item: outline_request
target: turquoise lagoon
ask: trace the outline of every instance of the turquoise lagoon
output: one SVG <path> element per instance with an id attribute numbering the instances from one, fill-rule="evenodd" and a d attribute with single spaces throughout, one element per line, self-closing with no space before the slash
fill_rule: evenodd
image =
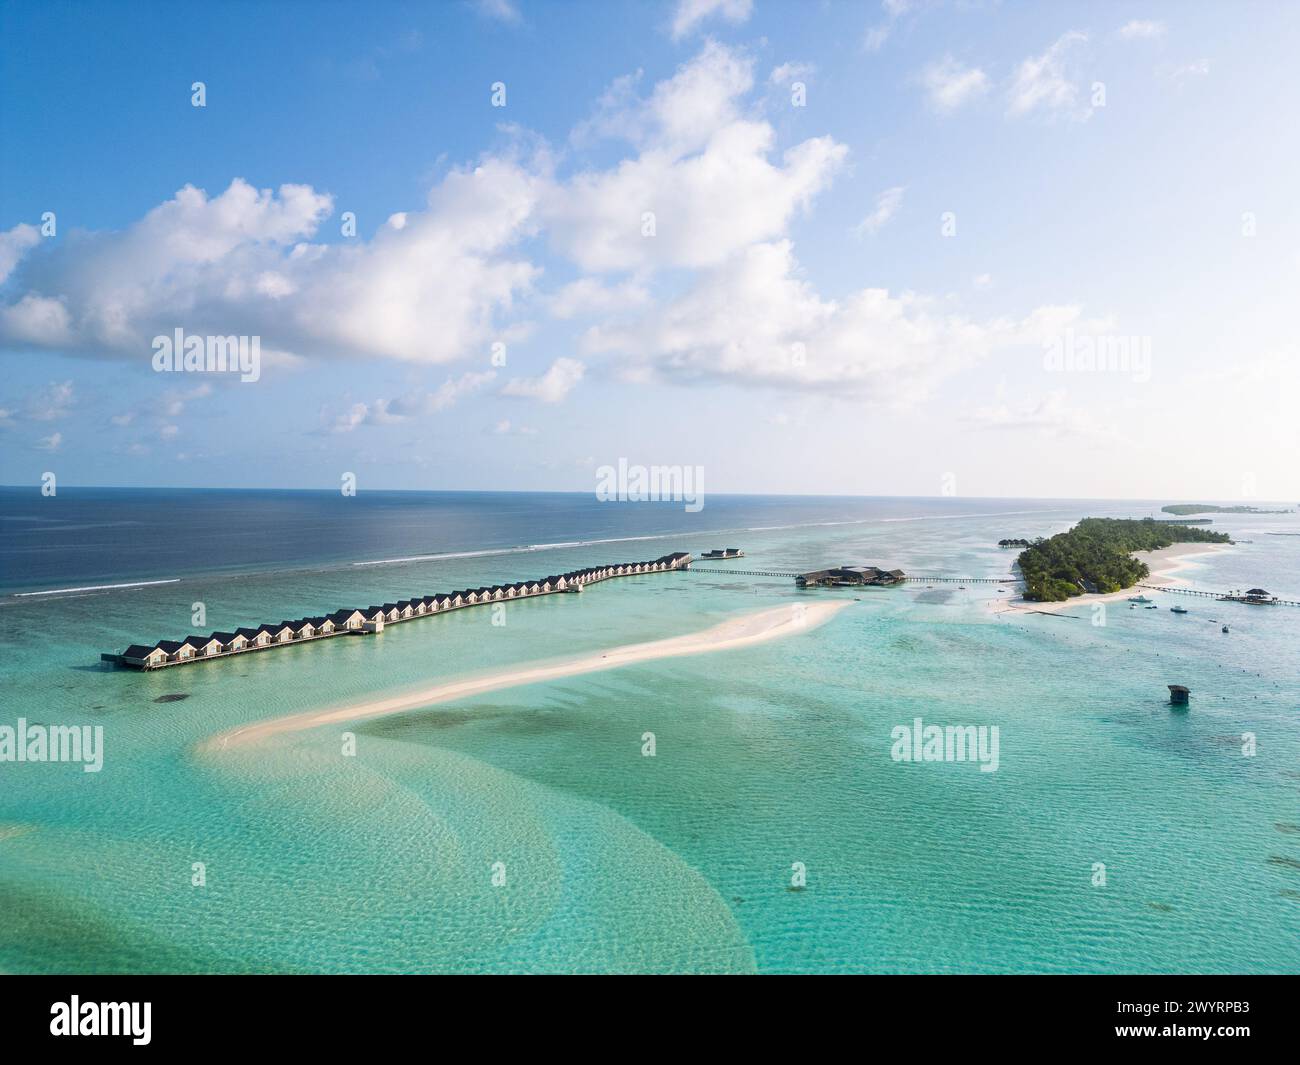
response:
<path id="1" fill-rule="evenodd" d="M 103 724 L 106 765 L 97 775 L 70 765 L 0 763 L 0 970 L 15 972 L 1294 972 L 1300 969 L 1300 611 L 1185 600 L 1189 613 L 1111 607 L 1101 627 L 1079 606 L 1062 618 L 994 612 L 1014 586 L 910 583 L 899 589 L 799 593 L 787 579 L 699 572 L 624 578 L 568 596 L 507 605 L 502 626 L 487 608 L 416 621 L 382 633 L 149 674 L 99 669 L 97 655 L 137 639 L 188 634 L 192 603 L 207 604 L 205 631 L 665 553 L 739 544 L 748 556 L 733 568 L 788 570 L 863 561 L 929 574 L 1004 575 L 1014 559 L 996 540 L 1058 532 L 1086 514 L 1145 515 L 1147 505 L 1010 501 L 780 502 L 674 516 L 634 505 L 590 535 L 617 542 L 517 551 L 509 545 L 582 538 L 582 527 L 474 530 L 468 518 L 422 553 L 462 556 L 363 566 L 419 544 L 349 540 L 241 568 L 172 554 L 155 569 L 75 551 L 45 572 L 22 561 L 52 543 L 29 522 L 7 541 L 10 587 L 63 587 L 54 575 L 67 566 L 75 583 L 181 577 L 178 584 L 2 599 L 4 723 Z M 195 750 L 210 735 L 243 723 L 506 667 L 699 630 L 728 617 L 816 596 L 850 601 L 826 626 L 761 646 L 663 661 L 489 694 L 354 726 L 356 756 L 344 756 L 341 727 L 324 727 L 225 755 Z M 1196 586 L 1217 589 L 1257 583 L 1300 599 L 1300 536 L 1297 516 L 1222 516 L 1214 525 L 1248 540 L 1183 572 Z M 1001 765 L 894 763 L 890 730 L 920 717 L 928 724 L 998 725 Z M 98 535 L 93 508 L 58 519 L 92 526 L 65 541 L 79 547 Z M 1170 711 L 1166 683 L 1192 688 L 1191 712 Z M 499 554 L 467 554 L 495 535 Z M 1256 755 L 1242 755 L 1243 733 L 1256 736 Z M 529 526 L 528 497 L 510 520 Z M 642 756 L 644 733 L 654 733 L 656 755 Z M 806 869 L 806 887 L 791 885 L 796 862 Z"/>

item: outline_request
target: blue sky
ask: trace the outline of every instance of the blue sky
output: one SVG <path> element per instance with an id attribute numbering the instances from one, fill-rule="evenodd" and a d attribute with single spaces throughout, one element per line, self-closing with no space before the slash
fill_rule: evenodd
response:
<path id="1" fill-rule="evenodd" d="M 1299 496 L 1295 293 L 1300 264 L 1296 127 L 1300 17 L 1291 5 L 746 2 L 496 3 L 6 5 L 0 15 L 0 481 L 33 484 L 48 470 L 68 484 L 335 487 L 346 470 L 364 487 L 591 490 L 604 463 L 702 465 L 710 491 L 1293 499 Z M 261 337 L 261 378 L 153 371 L 151 339 L 173 332 Z M 1048 354 L 1087 344 L 1133 354 L 1133 362 L 1062 369 Z M 205 83 L 206 107 L 191 106 L 193 82 Z M 356 236 L 341 233 L 344 211 L 356 214 Z"/>

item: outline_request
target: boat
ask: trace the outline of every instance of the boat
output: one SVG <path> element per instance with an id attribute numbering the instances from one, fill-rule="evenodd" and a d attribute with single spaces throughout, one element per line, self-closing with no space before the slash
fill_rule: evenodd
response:
<path id="1" fill-rule="evenodd" d="M 1190 612 L 1187 609 L 1177 605 L 1170 608 L 1172 613 L 1179 614 L 1186 614 Z"/>
<path id="2" fill-rule="evenodd" d="M 1152 600 L 1140 594 L 1137 596 L 1129 597 L 1128 602 L 1144 604 L 1153 602 Z"/>
<path id="3" fill-rule="evenodd" d="M 1158 610 L 1158 605 L 1154 603 L 1148 603 L 1145 607 L 1145 609 L 1152 610 Z"/>
<path id="4" fill-rule="evenodd" d="M 1222 626 L 1222 630 L 1221 631 L 1225 634 L 1229 632 L 1229 628 L 1226 624 Z"/>

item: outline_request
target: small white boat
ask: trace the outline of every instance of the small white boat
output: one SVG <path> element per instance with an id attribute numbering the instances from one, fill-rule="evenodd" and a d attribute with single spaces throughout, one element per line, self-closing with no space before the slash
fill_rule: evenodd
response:
<path id="1" fill-rule="evenodd" d="M 1188 609 L 1176 605 L 1170 608 L 1172 613 L 1179 614 L 1185 614 L 1189 613 Z"/>
<path id="2" fill-rule="evenodd" d="M 1134 603 L 1145 604 L 1153 602 L 1152 600 L 1140 594 L 1137 596 L 1129 597 L 1128 601 Z"/>

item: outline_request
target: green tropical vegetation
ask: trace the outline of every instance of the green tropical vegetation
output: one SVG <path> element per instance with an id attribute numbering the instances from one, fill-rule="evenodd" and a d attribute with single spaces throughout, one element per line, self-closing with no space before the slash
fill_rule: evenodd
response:
<path id="1" fill-rule="evenodd" d="M 1275 514 L 1290 513 L 1286 510 L 1265 510 L 1246 505 L 1223 506 L 1204 504 L 1178 504 L 1162 506 L 1162 512 L 1178 515 L 1189 515 L 1205 513 Z"/>
<path id="2" fill-rule="evenodd" d="M 1189 526 L 1150 520 L 1085 518 L 1067 532 L 1036 541 L 1017 558 L 1025 584 L 1024 598 L 1037 601 L 1056 602 L 1094 590 L 1106 593 L 1127 589 L 1150 574 L 1145 563 L 1131 557 L 1131 552 L 1155 550 L 1181 542 L 1229 543 L 1227 534 Z"/>

